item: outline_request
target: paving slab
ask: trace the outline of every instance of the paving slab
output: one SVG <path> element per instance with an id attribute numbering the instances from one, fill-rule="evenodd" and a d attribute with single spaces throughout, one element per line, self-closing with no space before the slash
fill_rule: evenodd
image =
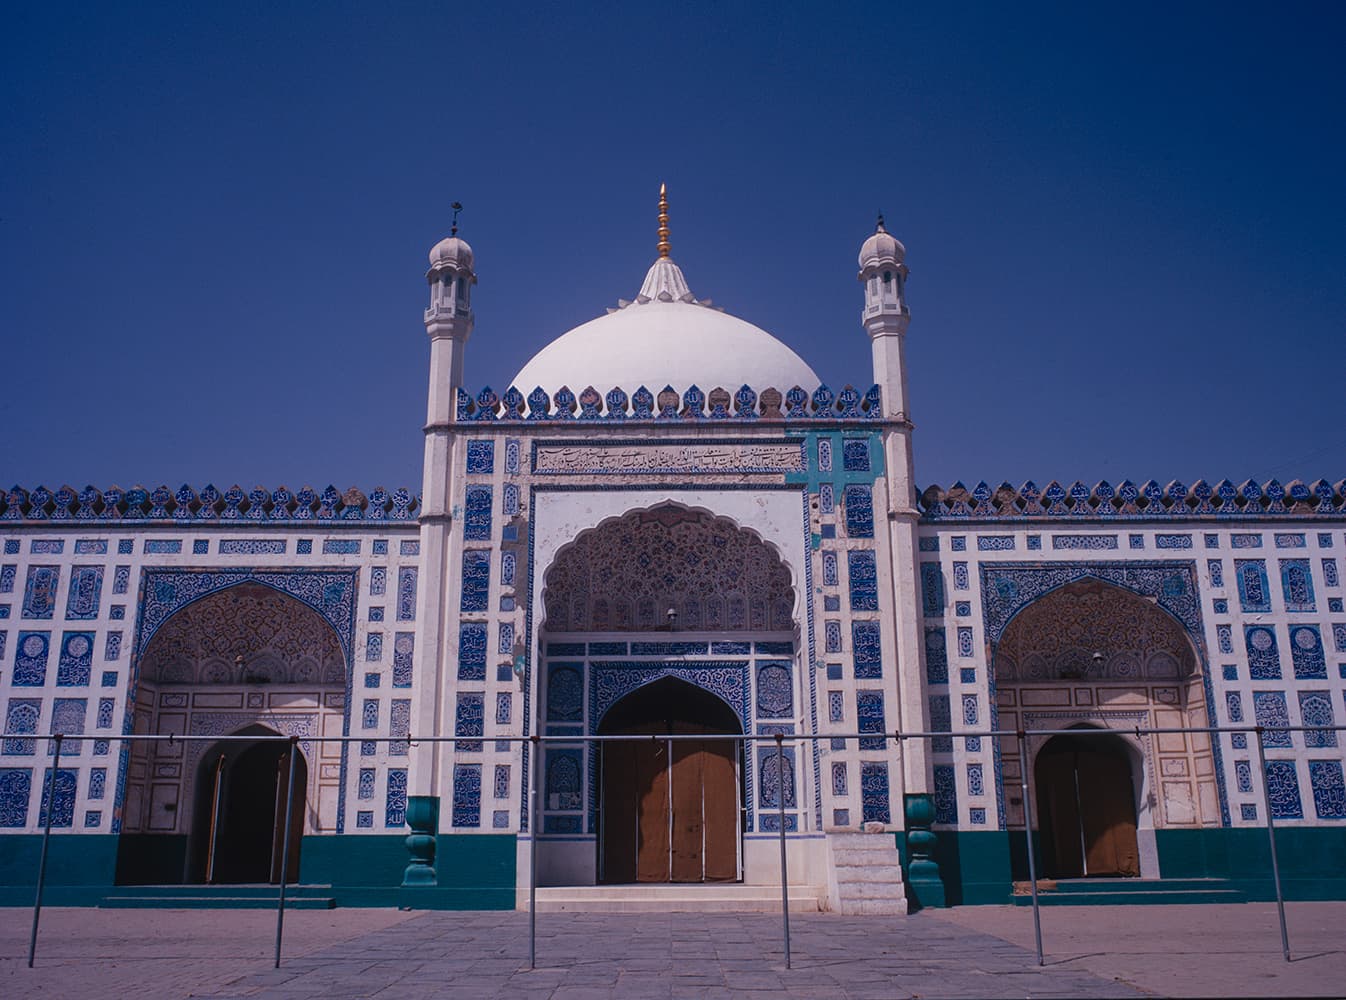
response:
<path id="1" fill-rule="evenodd" d="M 538 916 L 537 970 L 529 970 L 526 914 L 363 910 L 295 911 L 287 915 L 283 966 L 271 968 L 275 915 L 257 911 L 47 909 L 44 913 L 36 968 L 25 968 L 28 926 L 25 911 L 10 908 L 0 920 L 0 996 L 41 998 L 128 994 L 139 999 L 210 997 L 214 1000 L 327 998 L 516 997 L 559 1000 L 613 996 L 632 1000 L 778 994 L 851 1000 L 923 997 L 1333 996 L 1346 985 L 1346 952 L 1339 929 L 1346 921 L 1346 902 L 1289 905 L 1293 963 L 1282 961 L 1274 905 L 1102 906 L 1042 910 L 1046 965 L 1036 965 L 1030 909 L 1011 907 L 966 907 L 898 917 L 792 915 L 792 968 L 785 967 L 780 918 L 761 914 L 567 914 Z"/>

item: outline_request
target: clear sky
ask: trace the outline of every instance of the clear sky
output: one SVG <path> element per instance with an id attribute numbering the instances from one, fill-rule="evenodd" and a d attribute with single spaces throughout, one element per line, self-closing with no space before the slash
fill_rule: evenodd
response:
<path id="1" fill-rule="evenodd" d="M 785 339 L 834 387 L 872 380 L 854 257 L 880 209 L 908 250 L 911 322 L 908 351 L 919 483 L 1277 477 L 1346 478 L 1343 372 L 1346 326 L 1346 4 L 582 4 L 176 3 L 10 5 L 0 46 L 0 481 L 22 485 L 419 486 L 428 344 L 421 324 L 427 249 L 446 233 L 455 199 L 480 272 L 467 381 L 500 389 L 545 342 L 636 292 L 654 253 L 658 183 L 669 184 L 673 251 L 694 292 Z"/>

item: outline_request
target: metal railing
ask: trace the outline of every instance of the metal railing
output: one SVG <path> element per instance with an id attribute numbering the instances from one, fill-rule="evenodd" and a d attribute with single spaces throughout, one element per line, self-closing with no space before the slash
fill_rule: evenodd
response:
<path id="1" fill-rule="evenodd" d="M 55 806 L 55 796 L 63 743 L 83 739 L 134 744 L 217 743 L 269 743 L 290 745 L 279 884 L 277 889 L 274 968 L 281 965 L 294 805 L 295 774 L 298 744 L 398 743 L 413 746 L 425 743 L 479 745 L 485 742 L 523 744 L 531 748 L 528 821 L 529 851 L 529 967 L 537 967 L 536 941 L 538 872 L 537 847 L 543 820 L 540 795 L 542 747 L 547 744 L 568 745 L 656 741 L 664 743 L 672 760 L 672 744 L 681 741 L 734 742 L 743 754 L 754 743 L 776 747 L 776 815 L 778 831 L 783 955 L 786 969 L 792 968 L 787 838 L 785 743 L 798 749 L 820 740 L 895 740 L 898 760 L 905 741 L 971 738 L 1015 739 L 1017 743 L 1037 964 L 1045 965 L 1033 825 L 1032 788 L 1027 750 L 1028 737 L 1104 737 L 1202 733 L 1212 736 L 1242 734 L 1254 736 L 1279 924 L 1282 956 L 1289 963 L 1291 955 L 1276 837 L 1275 812 L 1271 803 L 1265 735 L 1269 733 L 1339 733 L 1346 729 L 1343 725 L 1266 726 L 1237 724 L 1211 727 L 1157 727 L 1026 729 L 965 729 L 936 732 L 875 731 L 817 734 L 752 735 L 721 733 L 630 735 L 596 735 L 324 737 L 265 735 L 193 736 L 174 734 L 149 735 L 93 733 L 0 733 L 0 740 L 51 741 L 51 775 L 43 792 L 43 827 L 27 961 L 28 968 L 34 967 Z"/>

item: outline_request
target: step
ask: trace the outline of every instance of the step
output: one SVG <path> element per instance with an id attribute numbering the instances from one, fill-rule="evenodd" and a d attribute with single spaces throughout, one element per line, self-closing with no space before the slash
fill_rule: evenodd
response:
<path id="1" fill-rule="evenodd" d="M 180 895 L 158 896 L 151 895 L 105 896 L 98 905 L 101 909 L 275 909 L 279 903 L 275 894 L 269 898 L 253 895 L 236 896 L 208 894 L 204 895 Z M 291 897 L 287 894 L 286 909 L 307 910 L 332 909 L 336 906 L 335 898 L 329 897 L 307 896 Z"/>
<path id="2" fill-rule="evenodd" d="M 758 886 L 735 884 L 653 884 L 550 887 L 538 887 L 536 899 L 537 912 L 588 912 L 611 913 L 656 912 L 779 912 L 783 903 L 780 886 Z M 819 912 L 822 908 L 821 893 L 817 887 L 809 885 L 789 886 L 789 908 L 791 912 Z M 529 903 L 527 890 L 522 890 L 516 894 L 516 909 L 527 910 Z"/>
<path id="3" fill-rule="evenodd" d="M 234 897 L 256 897 L 276 899 L 280 885 L 268 883 L 241 883 L 237 884 L 169 884 L 147 885 L 121 885 L 113 887 L 112 895 L 123 896 L 147 895 L 159 897 L 223 895 Z M 287 897 L 310 895 L 331 895 L 332 884 L 291 883 L 287 888 Z"/>
<path id="4" fill-rule="evenodd" d="M 1132 905 L 1157 905 L 1223 903 L 1241 903 L 1247 901 L 1246 893 L 1231 889 L 1212 890 L 1107 892 L 1096 893 L 1084 892 L 1059 893 L 1053 892 L 1039 892 L 1038 906 Z M 1016 895 L 1011 898 L 1015 906 L 1032 906 L 1032 895 Z"/>
<path id="5" fill-rule="evenodd" d="M 1165 879 L 1130 878 L 1086 878 L 1080 879 L 1057 880 L 1055 890 L 1064 893 L 1099 892 L 1133 892 L 1142 889 L 1150 891 L 1178 891 L 1224 889 L 1230 888 L 1228 880 L 1217 878 Z"/>
<path id="6" fill-rule="evenodd" d="M 838 863 L 836 870 L 836 878 L 839 883 L 872 882 L 899 884 L 903 882 L 901 867 L 897 864 L 882 864 L 845 866 Z"/>
<path id="7" fill-rule="evenodd" d="M 879 899 L 847 899 L 839 901 L 832 911 L 841 915 L 880 915 L 903 916 L 908 913 L 908 904 L 905 897 L 891 898 Z"/>

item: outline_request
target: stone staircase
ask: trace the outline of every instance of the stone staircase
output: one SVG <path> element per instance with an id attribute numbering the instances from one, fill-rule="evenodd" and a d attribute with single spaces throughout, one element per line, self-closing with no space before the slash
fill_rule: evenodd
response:
<path id="1" fill-rule="evenodd" d="M 886 915 L 905 915 L 909 910 L 894 832 L 877 833 L 828 833 L 827 838 L 829 850 L 829 894 L 832 911 L 843 914 Z"/>
<path id="2" fill-rule="evenodd" d="M 1171 879 L 1115 878 L 1060 880 L 1041 879 L 1038 884 L 1038 901 L 1040 906 L 1174 904 L 1208 903 L 1213 902 L 1240 903 L 1248 901 L 1248 895 L 1228 880 L 1216 878 Z M 1032 906 L 1031 883 L 1014 882 L 1012 901 L 1016 906 Z"/>
<path id="3" fill-rule="evenodd" d="M 618 913 L 667 912 L 781 912 L 782 897 L 780 885 L 745 885 L 741 883 L 697 884 L 640 883 L 641 884 L 552 887 L 538 887 L 537 892 L 537 911 L 543 913 L 577 912 Z M 791 885 L 789 889 L 790 912 L 818 912 L 825 908 L 821 888 L 810 885 Z M 516 909 L 528 910 L 528 890 L 522 889 L 516 893 Z"/>
<path id="4" fill-rule="evenodd" d="M 278 904 L 278 885 L 206 885 L 120 886 L 105 895 L 97 905 L 101 908 L 118 909 L 275 909 Z M 336 904 L 329 885 L 292 885 L 287 888 L 286 909 L 333 909 Z"/>

